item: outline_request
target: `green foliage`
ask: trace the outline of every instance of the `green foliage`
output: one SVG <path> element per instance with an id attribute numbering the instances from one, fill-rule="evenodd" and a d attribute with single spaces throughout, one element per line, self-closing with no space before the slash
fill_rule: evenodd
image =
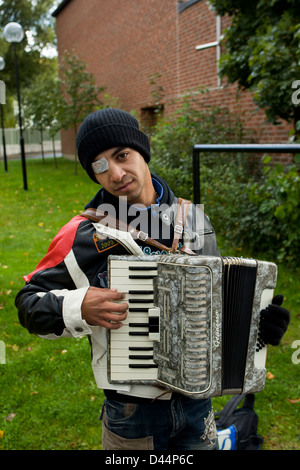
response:
<path id="1" fill-rule="evenodd" d="M 300 237 L 300 178 L 296 166 L 284 167 L 279 164 L 270 165 L 271 157 L 265 159 L 263 171 L 255 175 L 249 175 L 241 156 L 237 155 L 235 159 L 210 173 L 211 177 L 209 181 L 204 183 L 205 189 L 205 205 L 219 235 L 224 238 L 226 249 L 238 248 L 241 252 L 246 251 L 253 256 L 260 254 L 266 259 L 270 259 L 278 262 L 285 261 L 292 266 L 299 265 Z M 205 174 L 209 173 L 204 169 Z"/>
<path id="2" fill-rule="evenodd" d="M 75 148 L 75 143 L 78 127 L 85 117 L 97 108 L 102 107 L 103 104 L 99 96 L 106 88 L 96 86 L 94 75 L 86 70 L 86 64 L 74 53 L 65 52 L 60 67 L 60 98 L 58 103 L 57 114 L 60 125 L 63 129 L 74 129 L 74 151 L 75 175 L 77 172 L 77 152 Z"/>
<path id="3" fill-rule="evenodd" d="M 1 2 L 0 28 L 3 32 L 4 26 L 10 22 L 18 22 L 24 28 L 25 36 L 22 42 L 17 45 L 18 62 L 20 77 L 20 84 L 23 90 L 30 85 L 33 79 L 47 70 L 48 74 L 53 73 L 52 67 L 56 65 L 56 58 L 50 59 L 45 57 L 44 52 L 48 46 L 54 46 L 55 42 L 55 35 L 54 20 L 51 16 L 50 11 L 54 4 L 54 0 L 40 0 L 34 2 L 30 0 L 6 0 Z M 15 70 L 13 50 L 12 45 L 7 43 L 3 35 L 0 38 L 0 43 L 1 55 L 5 61 L 5 69 L 1 73 L 1 79 L 7 83 L 7 96 L 15 96 L 16 92 Z"/>
<path id="4" fill-rule="evenodd" d="M 98 419 L 103 398 L 103 392 L 97 389 L 92 372 L 90 346 L 86 337 L 79 341 L 66 339 L 55 341 L 44 340 L 28 333 L 19 323 L 14 301 L 16 294 L 24 284 L 22 276 L 32 271 L 40 259 L 45 255 L 50 242 L 57 232 L 71 217 L 80 213 L 97 189 L 82 169 L 78 169 L 78 176 L 72 173 L 73 162 L 59 158 L 57 169 L 52 159 L 38 160 L 27 160 L 28 191 L 23 191 L 22 180 L 21 160 L 8 161 L 8 173 L 4 173 L 2 163 L 0 167 L 1 174 L 0 193 L 0 341 L 4 341 L 6 349 L 6 364 L 0 364 L 0 429 L 4 434 L 0 433 L 0 449 L 7 450 L 67 449 L 72 450 L 101 449 L 101 424 Z"/>
<path id="5" fill-rule="evenodd" d="M 276 261 L 286 260 L 292 265 L 299 265 L 300 231 L 300 200 L 299 177 L 296 165 L 285 167 L 279 164 L 271 165 L 270 158 L 265 159 L 264 167 L 257 164 L 257 157 L 243 153 L 239 154 L 215 153 L 200 154 L 201 199 L 217 233 L 223 239 L 227 252 L 233 249 L 246 250 L 253 256 L 262 252 L 264 257 Z M 182 106 L 169 119 L 163 119 L 152 129 L 151 138 L 152 157 L 150 164 L 151 171 L 156 172 L 165 178 L 175 193 L 188 199 L 193 199 L 193 186 L 192 150 L 195 143 L 217 143 L 242 142 L 249 139 L 244 130 L 243 122 L 224 108 L 212 107 L 194 108 L 194 101 L 188 96 Z"/>
<path id="6" fill-rule="evenodd" d="M 300 178 L 299 173 L 295 165 L 285 168 L 280 164 L 273 166 L 267 165 L 271 161 L 271 157 L 265 158 L 265 164 L 263 176 L 260 182 L 255 182 L 249 189 L 249 203 L 254 205 L 257 209 L 258 217 L 261 221 L 261 229 L 260 236 L 255 240 L 256 250 L 260 247 L 264 237 L 269 241 L 272 251 L 276 250 L 277 254 L 277 259 L 286 261 L 292 264 L 299 263 L 300 243 Z"/>
<path id="7" fill-rule="evenodd" d="M 61 92 L 59 86 L 59 82 L 56 76 L 54 75 L 45 74 L 45 75 L 37 77 L 25 91 L 23 95 L 23 110 L 25 118 L 25 124 L 29 127 L 35 127 L 41 130 L 48 128 L 51 134 L 55 134 L 60 128 L 58 121 L 58 112 L 60 105 Z"/>
<path id="8" fill-rule="evenodd" d="M 74 128 L 75 136 L 77 133 L 77 126 L 82 122 L 84 118 L 102 104 L 99 98 L 100 93 L 104 92 L 104 87 L 96 87 L 94 75 L 86 70 L 86 64 L 74 53 L 65 52 L 60 65 L 60 83 L 62 91 L 60 111 L 59 114 L 59 120 L 63 129 L 67 129 Z"/>
<path id="9" fill-rule="evenodd" d="M 299 120 L 299 109 L 292 102 L 292 84 L 300 75 L 300 32 L 299 27 L 300 21 L 299 2 L 295 0 L 275 0 L 270 2 L 263 0 L 254 0 L 250 2 L 242 2 L 235 0 L 211 0 L 210 2 L 219 14 L 232 16 L 232 23 L 225 33 L 225 40 L 226 51 L 220 60 L 220 72 L 222 77 L 226 76 L 230 83 L 237 82 L 242 89 L 249 89 L 254 92 L 254 99 L 258 106 L 264 109 L 267 117 L 271 122 L 276 123 L 278 118 L 295 123 Z"/>
<path id="10" fill-rule="evenodd" d="M 245 134 L 242 119 L 231 113 L 226 108 L 200 105 L 196 95 L 186 95 L 183 102 L 174 114 L 166 118 L 161 118 L 151 131 L 151 170 L 158 173 L 165 178 L 178 194 L 186 198 L 192 198 L 192 192 L 191 181 L 193 181 L 192 155 L 193 145 L 199 143 L 218 143 L 243 142 Z M 209 168 L 213 168 L 219 159 L 219 154 L 203 154 L 202 159 L 202 163 Z"/>

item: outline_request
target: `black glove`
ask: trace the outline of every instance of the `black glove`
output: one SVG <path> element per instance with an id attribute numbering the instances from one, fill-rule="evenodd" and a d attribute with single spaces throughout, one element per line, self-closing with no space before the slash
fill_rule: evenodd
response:
<path id="1" fill-rule="evenodd" d="M 270 344 L 274 346 L 278 345 L 280 341 L 287 329 L 288 325 L 290 321 L 290 312 L 286 309 L 281 306 L 283 299 L 283 295 L 276 295 L 273 299 L 271 304 L 264 309 L 260 312 L 260 331 L 259 336 L 262 341 L 266 344 Z"/>

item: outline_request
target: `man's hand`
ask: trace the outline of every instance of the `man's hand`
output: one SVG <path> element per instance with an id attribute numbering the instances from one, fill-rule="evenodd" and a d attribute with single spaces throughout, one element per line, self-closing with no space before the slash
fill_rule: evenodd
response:
<path id="1" fill-rule="evenodd" d="M 286 331 L 290 321 L 290 313 L 288 310 L 281 306 L 283 299 L 283 295 L 276 295 L 273 299 L 271 304 L 264 309 L 260 313 L 260 336 L 265 344 L 270 344 L 274 346 L 279 345 L 281 339 Z"/>
<path id="2" fill-rule="evenodd" d="M 86 293 L 81 306 L 82 317 L 90 326 L 101 326 L 110 329 L 119 329 L 122 325 L 122 321 L 126 319 L 127 315 L 128 304 L 126 302 L 116 303 L 116 302 L 121 301 L 125 298 L 125 294 L 119 292 L 115 289 L 109 289 L 90 287 Z"/>

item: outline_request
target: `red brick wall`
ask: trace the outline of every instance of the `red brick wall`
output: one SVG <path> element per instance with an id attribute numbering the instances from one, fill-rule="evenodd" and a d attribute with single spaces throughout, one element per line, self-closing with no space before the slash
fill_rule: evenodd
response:
<path id="1" fill-rule="evenodd" d="M 63 55 L 65 50 L 74 51 L 87 65 L 87 69 L 93 73 L 99 86 L 106 86 L 106 91 L 113 97 L 119 97 L 118 105 L 128 111 L 134 110 L 140 112 L 142 108 L 155 105 L 151 92 L 150 75 L 157 73 L 162 77 L 156 83 L 163 87 L 165 112 L 169 114 L 174 108 L 173 102 L 189 90 L 196 90 L 202 87 L 208 88 L 208 92 L 203 96 L 203 100 L 212 104 L 221 104 L 241 113 L 245 113 L 245 118 L 248 126 L 258 131 L 259 142 L 287 142 L 289 128 L 284 123 L 275 127 L 265 122 L 264 112 L 257 110 L 249 93 L 241 93 L 238 103 L 236 86 L 226 86 L 225 80 L 218 88 L 217 75 L 216 48 L 197 51 L 196 45 L 216 41 L 216 23 L 215 16 L 205 0 L 199 0 L 178 14 L 178 0 L 71 0 L 56 18 L 59 56 Z M 73 153 L 73 135 L 64 133 L 62 138 L 63 152 Z M 227 20 L 222 19 L 222 27 L 226 26 Z"/>
<path id="2" fill-rule="evenodd" d="M 136 1 L 120 0 L 72 0 L 57 17 L 58 54 L 63 54 L 64 50 L 73 50 L 86 62 L 88 70 L 94 74 L 99 85 L 104 85 L 112 96 L 118 97 L 122 106 L 126 109 L 137 109 L 151 103 L 152 99 L 151 94 L 150 75 L 158 71 L 163 76 L 162 85 L 169 95 L 173 95 L 176 82 L 176 35 L 177 1 L 173 0 L 140 0 Z"/>
<path id="3" fill-rule="evenodd" d="M 209 7 L 206 1 L 200 1 L 180 13 L 179 18 L 180 83 L 181 93 L 188 89 L 201 87 L 208 88 L 208 92 L 203 97 L 203 101 L 207 102 L 211 104 L 227 106 L 230 110 L 245 116 L 245 125 L 256 131 L 258 140 L 262 143 L 279 142 L 285 143 L 287 140 L 290 127 L 283 123 L 277 126 L 274 126 L 266 122 L 265 114 L 262 110 L 258 110 L 253 101 L 251 94 L 247 92 L 239 93 L 235 85 L 227 86 L 226 80 L 222 80 L 221 86 L 218 86 L 217 75 L 216 47 L 202 50 L 196 50 L 197 45 L 204 44 L 216 41 L 216 25 L 215 14 Z M 221 18 L 221 25 L 223 31 L 229 24 L 229 18 Z"/>

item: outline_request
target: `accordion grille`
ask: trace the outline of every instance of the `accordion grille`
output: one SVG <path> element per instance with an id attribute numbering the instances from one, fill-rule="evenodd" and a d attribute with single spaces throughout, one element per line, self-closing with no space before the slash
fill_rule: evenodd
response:
<path id="1" fill-rule="evenodd" d="M 154 279 L 156 296 L 155 303 L 161 307 L 160 322 L 161 339 L 159 343 L 154 343 L 154 359 L 158 364 L 158 380 L 172 385 L 180 390 L 185 389 L 192 393 L 206 390 L 210 384 L 211 326 L 211 270 L 205 266 L 166 265 L 160 264 L 158 276 Z"/>

